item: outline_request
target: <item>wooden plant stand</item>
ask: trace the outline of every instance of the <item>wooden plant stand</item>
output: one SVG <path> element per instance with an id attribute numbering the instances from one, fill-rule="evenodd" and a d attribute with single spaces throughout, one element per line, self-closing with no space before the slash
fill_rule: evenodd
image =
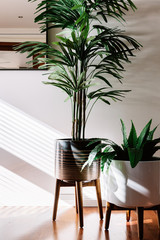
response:
<path id="1" fill-rule="evenodd" d="M 110 221 L 111 211 L 114 210 L 124 210 L 128 211 L 126 213 L 126 220 L 129 221 L 130 219 L 130 211 L 132 210 L 136 210 L 138 218 L 137 220 L 138 222 L 138 235 L 139 239 L 143 239 L 143 211 L 146 210 L 155 210 L 157 211 L 158 219 L 158 223 L 160 228 L 160 205 L 154 206 L 150 208 L 139 207 L 127 208 L 119 207 L 111 203 L 107 202 L 106 214 L 105 219 L 105 230 L 108 230 Z"/>
<path id="2" fill-rule="evenodd" d="M 101 221 L 103 218 L 102 200 L 101 198 L 100 179 L 93 180 L 89 181 L 71 181 L 73 182 L 56 179 L 55 195 L 53 211 L 53 221 L 57 220 L 56 219 L 58 204 L 60 189 L 60 187 L 71 187 L 71 186 L 75 187 L 75 201 L 76 211 L 79 215 L 79 224 L 81 228 L 84 226 L 83 221 L 83 202 L 82 187 L 93 186 L 97 187 L 96 188 L 97 199 L 98 205 L 99 214 Z"/>

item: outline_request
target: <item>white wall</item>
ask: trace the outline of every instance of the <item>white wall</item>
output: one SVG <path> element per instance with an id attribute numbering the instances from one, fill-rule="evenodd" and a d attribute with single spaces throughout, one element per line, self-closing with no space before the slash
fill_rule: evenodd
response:
<path id="1" fill-rule="evenodd" d="M 68 134 L 69 119 L 70 117 L 68 113 L 69 112 L 66 106 L 68 103 L 65 104 L 64 101 L 65 96 L 62 92 L 52 87 L 52 86 L 45 85 L 41 82 L 48 79 L 47 77 L 42 75 L 45 71 L 34 70 L 26 71 L 18 71 L 0 71 L 0 95 L 3 100 L 9 103 L 30 115 L 49 125 L 66 134 Z M 65 122 L 63 121 L 65 117 Z"/>
<path id="2" fill-rule="evenodd" d="M 36 71 L 1 71 L 0 74 L 0 130 L 1 134 L 0 141 L 1 145 L 0 154 L 0 190 L 1 196 L 0 205 L 53 205 L 54 179 L 54 139 L 64 137 L 64 134 L 53 128 L 54 124 L 59 123 L 56 128 L 60 128 L 63 124 L 63 120 L 66 114 L 64 109 L 62 112 L 58 111 L 60 106 L 63 105 L 63 100 L 58 104 L 57 100 L 61 95 L 61 93 L 55 98 L 51 89 L 41 83 L 42 79 L 42 72 Z M 62 121 L 58 119 L 53 106 L 54 105 L 62 119 Z"/>
<path id="3" fill-rule="evenodd" d="M 136 53 L 136 58 L 132 58 L 132 64 L 126 65 L 126 71 L 124 75 L 124 79 L 122 89 L 130 89 L 133 91 L 127 94 L 125 99 L 120 103 L 114 103 L 108 107 L 101 103 L 98 104 L 94 110 L 90 119 L 88 130 L 89 135 L 93 135 L 93 128 L 96 135 L 111 138 L 114 140 L 121 141 L 119 137 L 120 132 L 120 123 L 119 119 L 122 118 L 129 129 L 130 125 L 130 119 L 134 121 L 138 131 L 139 131 L 143 128 L 144 124 L 152 118 L 153 120 L 153 127 L 160 123 L 160 117 L 159 113 L 160 103 L 160 54 L 160 48 L 159 41 L 160 33 L 159 29 L 160 17 L 160 1 L 156 0 L 151 1 L 135 0 L 134 2 L 139 9 L 134 13 L 130 12 L 127 16 L 127 23 L 126 28 L 128 33 L 139 41 L 143 46 L 140 52 Z M 160 135 L 160 127 L 159 127 L 156 135 Z"/>
<path id="4" fill-rule="evenodd" d="M 129 14 L 128 18 L 127 28 L 128 32 L 140 42 L 143 46 L 142 50 L 136 54 L 138 56 L 132 60 L 132 64 L 126 66 L 126 72 L 124 75 L 124 82 L 121 89 L 132 89 L 132 92 L 127 94 L 123 102 L 115 103 L 108 107 L 103 103 L 99 102 L 93 111 L 89 119 L 86 133 L 87 137 L 106 137 L 119 142 L 121 141 L 120 120 L 121 117 L 129 130 L 131 118 L 135 123 L 138 133 L 152 117 L 153 121 L 153 127 L 160 123 L 160 117 L 159 113 L 160 103 L 160 71 L 159 67 L 160 51 L 159 41 L 160 37 L 159 25 L 160 23 L 160 2 L 157 0 L 150 1 L 140 0 L 134 0 L 139 9 L 133 14 Z M 0 95 L 1 99 L 23 112 L 36 121 L 45 125 L 47 129 L 51 127 L 52 131 L 57 130 L 63 134 L 70 136 L 71 128 L 71 119 L 70 102 L 64 103 L 65 95 L 59 90 L 50 86 L 42 85 L 42 80 L 46 80 L 48 76 L 42 76 L 43 71 L 36 71 L 0 71 Z M 42 189 L 51 193 L 53 185 L 52 179 L 42 171 L 40 173 L 37 169 L 26 162 L 16 157 L 2 150 L 0 160 L 3 167 L 29 180 L 31 179 L 36 186 L 38 181 L 36 178 L 40 178 L 45 179 L 44 183 L 41 185 Z M 34 173 L 27 177 L 25 169 L 19 168 L 21 164 L 27 169 Z M 156 136 L 160 135 L 160 128 L 159 126 Z M 14 160 L 18 167 L 14 167 Z M 47 183 L 51 186 L 46 188 Z M 35 173 L 40 175 L 34 177 Z"/>

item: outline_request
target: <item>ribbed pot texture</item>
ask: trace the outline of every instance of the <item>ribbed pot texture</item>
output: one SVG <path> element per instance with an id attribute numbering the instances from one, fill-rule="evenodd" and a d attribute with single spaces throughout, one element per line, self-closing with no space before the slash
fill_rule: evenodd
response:
<path id="1" fill-rule="evenodd" d="M 88 146 L 87 146 L 90 141 L 89 139 L 86 140 L 74 141 L 70 139 L 57 139 L 56 141 L 55 156 L 55 175 L 57 179 L 69 181 L 90 181 L 99 178 L 100 174 L 100 160 L 98 160 L 94 161 L 90 167 L 86 166 L 82 172 L 81 170 L 83 164 L 87 161 L 89 154 L 95 146 L 96 145 Z"/>

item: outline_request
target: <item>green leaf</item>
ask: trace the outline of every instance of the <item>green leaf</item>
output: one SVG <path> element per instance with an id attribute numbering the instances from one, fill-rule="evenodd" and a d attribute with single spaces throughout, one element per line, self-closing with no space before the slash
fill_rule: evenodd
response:
<path id="1" fill-rule="evenodd" d="M 117 1 L 99 0 L 44 0 L 39 2 L 36 10 L 35 21 L 40 26 L 41 32 L 47 32 L 51 29 L 58 28 L 66 31 L 68 34 L 60 32 L 61 36 L 57 35 L 58 41 L 53 42 L 51 46 L 47 44 L 35 42 L 30 42 L 22 43 L 21 47 L 18 47 L 18 51 L 22 53 L 27 53 L 27 57 L 35 56 L 32 62 L 35 66 L 41 64 L 40 69 L 49 68 L 49 79 L 48 83 L 63 90 L 71 98 L 73 98 L 73 94 L 78 92 L 83 93 L 83 101 L 80 107 L 75 106 L 77 103 L 77 98 L 72 112 L 76 112 L 76 119 L 78 128 L 74 132 L 78 131 L 83 128 L 80 123 L 84 123 L 85 130 L 85 120 L 83 116 L 87 115 L 86 119 L 88 119 L 88 115 L 97 101 L 100 100 L 109 105 L 113 101 L 121 101 L 125 94 L 129 90 L 116 90 L 110 91 L 113 82 L 108 79 L 115 79 L 121 83 L 123 78 L 122 74 L 125 70 L 123 65 L 130 62 L 130 57 L 134 56 L 134 50 L 139 49 L 141 45 L 135 40 L 125 34 L 125 32 L 113 27 L 108 28 L 110 17 L 122 22 L 126 13 L 131 7 L 135 11 L 135 6 L 131 0 L 121 0 Z M 90 102 L 93 98 L 92 105 L 86 115 L 85 113 L 85 101 Z M 99 82 L 104 85 L 102 88 L 98 86 Z M 99 23 L 95 26 L 93 22 Z M 31 2 L 36 0 L 28 0 Z M 94 91 L 91 87 L 94 86 Z M 73 124 L 75 121 L 73 118 Z"/>
<path id="2" fill-rule="evenodd" d="M 91 166 L 92 162 L 95 160 L 96 156 L 101 150 L 102 148 L 106 146 L 104 143 L 100 143 L 102 144 L 99 144 L 93 149 L 89 155 L 88 160 L 86 161 L 82 167 L 81 172 L 87 165 Z"/>
<path id="3" fill-rule="evenodd" d="M 109 105 L 110 105 L 110 102 L 107 100 L 103 98 L 99 97 L 99 99 L 103 101 L 105 103 Z"/>
<path id="4" fill-rule="evenodd" d="M 153 138 L 154 133 L 158 126 L 156 126 L 153 130 L 149 132 L 147 139 L 148 140 L 152 140 Z"/>
<path id="5" fill-rule="evenodd" d="M 100 88 L 96 90 L 91 92 L 87 95 L 89 99 L 95 98 L 94 97 L 96 93 L 101 91 L 107 88 L 105 87 L 101 87 L 103 88 Z"/>
<path id="6" fill-rule="evenodd" d="M 137 165 L 139 161 L 141 161 L 143 153 L 143 148 L 138 149 L 134 148 L 132 148 L 128 147 L 128 153 L 131 166 L 133 168 Z"/>
<path id="7" fill-rule="evenodd" d="M 85 72 L 82 72 L 79 77 L 77 82 L 77 86 L 81 86 L 80 85 L 83 81 L 85 76 Z"/>
<path id="8" fill-rule="evenodd" d="M 84 6 L 82 5 L 74 5 L 76 6 L 72 7 L 72 10 L 75 10 L 80 8 Z"/>
<path id="9" fill-rule="evenodd" d="M 133 147 L 132 148 L 136 147 L 137 141 L 137 135 L 135 127 L 132 121 L 131 122 L 132 124 L 130 132 L 128 139 L 128 143 L 129 147 Z"/>
<path id="10" fill-rule="evenodd" d="M 146 140 L 148 136 L 150 129 L 151 124 L 152 122 L 152 118 L 146 125 L 141 132 L 139 136 L 137 141 L 137 145 L 136 148 L 139 149 L 140 149 Z"/>
<path id="11" fill-rule="evenodd" d="M 100 75 L 95 74 L 95 78 L 96 77 L 104 81 L 108 86 L 112 87 L 112 86 L 108 80 L 104 77 Z"/>
<path id="12" fill-rule="evenodd" d="M 79 17 L 75 23 L 75 24 L 79 24 L 83 19 L 84 17 L 85 19 L 86 13 L 84 11 L 80 17 Z"/>
<path id="13" fill-rule="evenodd" d="M 120 119 L 122 128 L 121 128 L 123 136 L 123 146 L 124 148 L 128 148 L 128 141 L 126 132 L 126 128 L 123 121 L 121 120 L 123 119 Z"/>
<path id="14" fill-rule="evenodd" d="M 107 170 L 108 170 L 112 161 L 115 157 L 115 152 L 107 152 L 106 154 L 101 157 L 101 168 L 102 172 L 103 172 L 105 164 L 107 164 Z"/>

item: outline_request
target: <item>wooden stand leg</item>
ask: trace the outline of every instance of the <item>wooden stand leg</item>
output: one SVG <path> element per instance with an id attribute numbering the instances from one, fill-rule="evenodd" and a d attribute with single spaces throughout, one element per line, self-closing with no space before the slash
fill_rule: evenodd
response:
<path id="1" fill-rule="evenodd" d="M 82 182 L 76 181 L 76 189 L 77 193 L 78 205 L 79 221 L 81 229 L 83 226 L 83 206 L 82 191 Z"/>
<path id="2" fill-rule="evenodd" d="M 76 212 L 78 215 L 78 208 L 77 195 L 76 184 L 75 187 L 75 204 Z"/>
<path id="3" fill-rule="evenodd" d="M 113 209 L 113 204 L 112 204 L 108 202 L 107 203 L 106 213 L 105 222 L 105 230 L 108 230 L 109 226 L 110 219 L 111 213 L 112 207 Z"/>
<path id="4" fill-rule="evenodd" d="M 137 207 L 136 209 L 138 217 L 138 235 L 139 239 L 143 239 L 143 207 Z"/>
<path id="5" fill-rule="evenodd" d="M 127 210 L 126 213 L 126 221 L 129 222 L 130 220 L 131 210 Z"/>
<path id="6" fill-rule="evenodd" d="M 96 190 L 97 198 L 98 206 L 99 214 L 101 221 L 103 219 L 103 215 L 102 202 L 101 194 L 100 183 L 100 179 L 96 179 L 95 182 Z"/>
<path id="7" fill-rule="evenodd" d="M 55 195 L 54 200 L 53 215 L 52 219 L 53 219 L 54 222 L 56 219 L 58 204 L 58 202 L 60 190 L 61 180 L 57 179 L 56 180 Z"/>
<path id="8" fill-rule="evenodd" d="M 159 205 L 157 211 L 158 219 L 159 229 L 160 227 L 160 205 Z"/>

